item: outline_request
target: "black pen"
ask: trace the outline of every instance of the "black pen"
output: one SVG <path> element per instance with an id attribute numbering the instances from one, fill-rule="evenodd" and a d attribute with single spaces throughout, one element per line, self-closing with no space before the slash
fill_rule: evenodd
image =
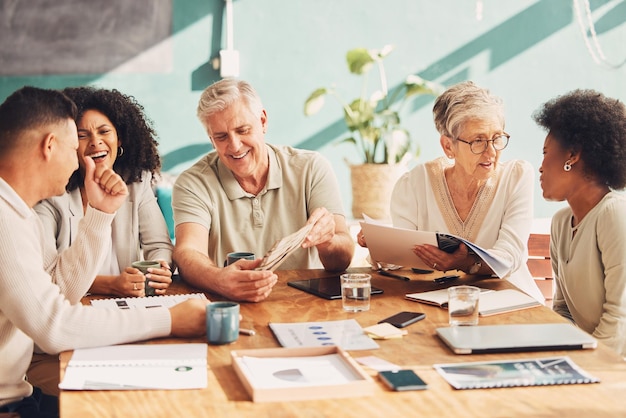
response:
<path id="1" fill-rule="evenodd" d="M 433 281 L 439 284 L 445 283 L 459 279 L 460 276 L 456 275 L 446 275 L 448 276 L 444 276 L 436 278 Z"/>
<path id="2" fill-rule="evenodd" d="M 408 277 L 395 274 L 388 271 L 387 270 L 379 269 L 378 271 L 381 275 L 393 278 L 400 280 L 406 281 L 410 281 L 410 278 Z"/>

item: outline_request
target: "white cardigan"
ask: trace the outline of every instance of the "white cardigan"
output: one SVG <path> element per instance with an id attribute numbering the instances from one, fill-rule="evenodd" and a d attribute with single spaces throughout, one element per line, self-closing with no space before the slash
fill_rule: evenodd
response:
<path id="1" fill-rule="evenodd" d="M 394 226 L 409 229 L 451 233 L 469 240 L 504 260 L 511 266 L 510 273 L 504 277 L 523 291 L 543 303 L 545 299 L 532 277 L 527 267 L 527 244 L 533 220 L 533 193 L 534 171 L 530 163 L 520 160 L 515 160 L 499 163 L 495 173 L 486 184 L 484 192 L 480 197 L 484 200 L 477 203 L 465 222 L 461 222 L 452 203 L 445 181 L 444 168 L 450 164 L 445 158 L 440 158 L 429 163 L 419 165 L 401 177 L 394 188 L 391 199 L 391 215 Z"/>

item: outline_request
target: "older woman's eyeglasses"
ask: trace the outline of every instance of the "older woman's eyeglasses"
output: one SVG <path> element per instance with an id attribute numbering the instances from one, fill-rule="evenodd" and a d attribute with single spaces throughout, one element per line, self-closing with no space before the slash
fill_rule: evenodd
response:
<path id="1" fill-rule="evenodd" d="M 468 144 L 472 153 L 477 154 L 481 154 L 487 150 L 490 141 L 493 145 L 494 149 L 498 151 L 503 149 L 507 146 L 509 141 L 510 135 L 506 133 L 503 133 L 490 140 L 482 139 L 476 139 L 472 141 L 466 141 L 460 138 L 457 138 L 458 141 Z"/>

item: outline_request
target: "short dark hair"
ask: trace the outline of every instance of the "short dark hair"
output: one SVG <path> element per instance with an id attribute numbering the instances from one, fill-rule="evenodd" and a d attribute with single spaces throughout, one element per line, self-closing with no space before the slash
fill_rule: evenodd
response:
<path id="1" fill-rule="evenodd" d="M 0 106 L 0 156 L 15 147 L 21 133 L 26 130 L 33 129 L 67 120 L 76 118 L 77 109 L 74 103 L 64 94 L 56 90 L 43 89 L 30 86 L 25 86 L 11 94 Z"/>
<path id="2" fill-rule="evenodd" d="M 586 173 L 612 189 L 619 190 L 626 187 L 626 108 L 623 103 L 616 99 L 608 97 L 598 91 L 587 89 L 578 89 L 544 103 L 533 115 L 534 121 L 540 126 L 547 130 L 564 149 L 574 152 L 580 152 L 580 157 L 584 164 Z"/>
<path id="3" fill-rule="evenodd" d="M 141 181 L 142 171 L 150 171 L 153 175 L 158 175 L 161 165 L 156 132 L 152 126 L 152 122 L 145 114 L 143 106 L 132 96 L 126 95 L 115 89 L 110 90 L 85 86 L 67 88 L 62 91 L 75 102 L 78 108 L 77 123 L 87 110 L 96 110 L 105 115 L 113 124 L 123 148 L 123 154 L 117 157 L 113 168 L 124 180 L 128 184 Z M 73 190 L 83 184 L 83 179 L 80 170 L 76 170 L 72 175 L 67 186 L 68 191 Z"/>

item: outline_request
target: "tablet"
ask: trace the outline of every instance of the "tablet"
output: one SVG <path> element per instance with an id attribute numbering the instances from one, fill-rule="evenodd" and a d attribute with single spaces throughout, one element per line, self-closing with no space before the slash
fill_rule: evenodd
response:
<path id="1" fill-rule="evenodd" d="M 293 281 L 286 283 L 290 286 L 322 298 L 332 300 L 337 299 L 341 299 L 341 291 L 340 276 L 332 276 L 330 277 L 317 278 Z M 372 286 L 371 291 L 371 295 L 379 294 L 383 293 L 383 290 Z"/>

